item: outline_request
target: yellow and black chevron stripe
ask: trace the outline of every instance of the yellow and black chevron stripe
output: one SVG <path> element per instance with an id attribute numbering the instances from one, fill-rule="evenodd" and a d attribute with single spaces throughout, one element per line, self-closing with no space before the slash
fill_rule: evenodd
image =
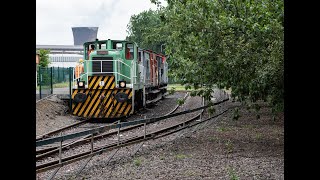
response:
<path id="1" fill-rule="evenodd" d="M 131 114 L 132 106 L 131 102 L 118 102 L 114 97 L 117 93 L 122 92 L 128 94 L 128 99 L 132 99 L 132 89 L 129 88 L 125 89 L 121 89 L 115 88 L 115 83 L 110 83 L 114 81 L 114 76 L 92 76 L 89 80 L 89 87 L 91 88 L 85 89 L 73 89 L 72 100 L 77 93 L 86 93 L 87 97 L 84 103 L 73 103 L 72 106 L 73 115 L 88 118 L 115 118 L 125 116 Z M 106 82 L 101 86 L 99 85 L 100 79 Z"/>
<path id="2" fill-rule="evenodd" d="M 114 76 L 89 76 L 88 79 L 88 88 L 91 89 L 111 89 L 115 88 L 115 80 Z M 100 84 L 102 81 L 104 85 L 102 87 Z"/>

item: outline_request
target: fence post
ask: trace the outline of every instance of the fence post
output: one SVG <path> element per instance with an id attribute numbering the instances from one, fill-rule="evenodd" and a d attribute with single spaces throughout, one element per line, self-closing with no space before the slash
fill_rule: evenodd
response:
<path id="1" fill-rule="evenodd" d="M 51 94 L 53 94 L 53 67 L 49 68 L 51 69 Z"/>
<path id="2" fill-rule="evenodd" d="M 72 89 L 71 84 L 72 79 L 71 81 L 72 77 L 72 67 L 69 67 L 69 107 L 71 115 L 72 113 L 72 94 L 71 87 Z"/>
<path id="3" fill-rule="evenodd" d="M 57 78 L 59 83 L 60 81 L 59 70 L 59 66 L 57 69 L 58 69 Z"/>
<path id="4" fill-rule="evenodd" d="M 41 66 L 39 66 L 39 94 L 40 100 L 42 98 L 41 93 L 42 77 L 41 68 Z"/>
<path id="5" fill-rule="evenodd" d="M 65 81 L 65 75 L 64 74 L 65 68 L 63 68 L 62 73 L 62 81 L 66 82 Z"/>

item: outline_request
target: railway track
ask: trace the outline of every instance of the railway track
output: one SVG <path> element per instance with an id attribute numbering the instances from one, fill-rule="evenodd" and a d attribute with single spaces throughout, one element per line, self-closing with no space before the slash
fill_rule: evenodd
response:
<path id="1" fill-rule="evenodd" d="M 93 140 L 97 140 L 108 137 L 114 135 L 118 133 L 117 131 L 111 131 L 113 132 L 108 132 L 91 137 L 91 135 L 87 135 L 78 140 L 70 142 L 68 142 L 63 145 L 62 144 L 61 150 L 69 149 L 69 148 L 73 147 L 90 142 L 93 138 Z M 60 145 L 56 145 L 51 147 L 40 149 L 36 151 L 36 159 L 37 161 L 41 159 L 45 158 L 53 154 L 58 153 L 60 149 Z M 88 120 L 84 121 L 86 122 L 81 121 L 83 122 L 76 123 L 66 127 L 50 132 L 46 134 L 47 136 L 52 134 L 57 133 L 69 128 L 74 127 L 90 121 Z M 143 126 L 143 124 L 139 124 L 137 125 L 131 126 L 121 129 L 121 132 L 125 132 Z M 176 105 L 171 111 L 164 115 L 165 116 L 166 116 L 173 113 L 178 109 L 179 105 Z M 187 92 L 183 99 L 185 99 L 190 95 Z"/>
<path id="2" fill-rule="evenodd" d="M 61 132 L 68 129 L 73 128 L 80 125 L 90 122 L 90 119 L 88 119 L 78 122 L 75 123 L 64 127 L 56 130 L 51 131 L 45 134 L 41 135 L 36 138 L 36 141 L 44 139 L 49 137 L 53 135 Z"/>
<path id="3" fill-rule="evenodd" d="M 203 112 L 204 108 L 200 109 L 198 108 L 201 112 L 185 121 L 168 126 L 152 132 L 141 135 L 135 136 L 116 142 L 108 143 L 101 147 L 94 148 L 91 145 L 91 150 L 80 153 L 57 160 L 52 161 L 37 165 L 36 168 L 37 173 L 49 170 L 58 167 L 62 167 L 62 166 L 91 156 L 91 157 L 104 151 L 115 149 L 133 144 L 151 139 L 156 139 L 179 131 L 186 128 L 191 127 L 200 123 L 201 122 L 195 122 L 194 120 L 198 119 Z M 87 137 L 86 142 L 90 141 L 93 142 L 94 138 Z M 107 133 L 95 136 L 96 138 L 105 136 L 109 133 Z M 222 101 L 215 104 L 223 103 L 229 99 L 226 99 Z M 218 116 L 224 113 L 225 111 L 217 115 Z M 175 113 L 178 114 L 182 114 L 185 112 Z M 139 124 L 140 127 L 144 124 Z M 190 109 L 189 112 L 193 112 Z M 214 118 L 213 116 L 209 119 Z M 114 133 L 119 133 L 118 131 Z M 175 110 L 171 112 L 170 113 L 174 112 Z M 132 128 L 134 127 L 129 127 Z"/>

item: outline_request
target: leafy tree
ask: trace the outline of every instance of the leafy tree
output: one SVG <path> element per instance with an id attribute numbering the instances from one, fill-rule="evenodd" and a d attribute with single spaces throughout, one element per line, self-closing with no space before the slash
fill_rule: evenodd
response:
<path id="1" fill-rule="evenodd" d="M 50 65 L 49 55 L 50 51 L 49 50 L 41 49 L 40 48 L 39 53 L 40 60 L 39 65 L 41 67 L 48 67 L 49 63 Z"/>
<path id="2" fill-rule="evenodd" d="M 245 0 L 167 0 L 167 7 L 162 7 L 158 0 L 149 0 L 159 6 L 157 11 L 147 11 L 132 17 L 128 26 L 130 39 L 137 42 L 141 47 L 155 50 L 161 44 L 165 43 L 166 55 L 169 56 L 170 76 L 181 81 L 189 89 L 192 85 L 196 90 L 191 94 L 203 96 L 209 101 L 213 87 L 231 89 L 233 98 L 246 104 L 258 110 L 260 108 L 254 103 L 258 100 L 263 100 L 268 102 L 273 106 L 273 110 L 283 111 L 284 73 L 283 63 L 284 49 L 284 3 L 280 0 L 261 0 L 257 1 Z"/>
<path id="3" fill-rule="evenodd" d="M 183 80 L 183 84 L 193 85 L 196 90 L 194 94 L 203 96 L 209 100 L 212 89 L 216 84 L 221 88 L 232 88 L 232 96 L 238 100 L 244 102 L 253 103 L 260 99 L 267 101 L 272 104 L 275 110 L 283 110 L 283 93 L 284 89 L 283 82 L 283 41 L 284 37 L 283 30 L 283 11 L 284 5 L 282 0 L 262 0 L 256 1 L 244 0 L 167 0 L 168 6 L 162 9 L 164 22 L 160 28 L 166 32 L 166 54 L 171 57 L 171 73 L 176 77 Z M 154 3 L 160 3 L 156 0 L 150 0 Z"/>
<path id="4" fill-rule="evenodd" d="M 162 30 L 161 26 L 163 26 L 160 15 L 160 10 L 154 11 L 150 9 L 151 10 L 145 11 L 144 10 L 141 14 L 131 16 L 129 24 L 127 26 L 127 33 L 129 34 L 126 38 L 127 40 L 136 42 L 137 43 L 139 47 L 152 50 L 159 53 L 161 52 L 161 47 L 164 43 L 165 45 L 164 33 L 160 31 Z"/>

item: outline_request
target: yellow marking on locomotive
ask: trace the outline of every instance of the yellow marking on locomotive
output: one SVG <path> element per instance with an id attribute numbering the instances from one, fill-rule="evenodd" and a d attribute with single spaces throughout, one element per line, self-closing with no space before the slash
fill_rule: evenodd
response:
<path id="1" fill-rule="evenodd" d="M 78 103 L 74 109 L 73 111 L 75 115 L 76 113 L 80 107 L 82 103 Z M 78 91 L 81 93 L 82 93 L 85 91 L 83 90 Z"/>
<path id="2" fill-rule="evenodd" d="M 105 94 L 104 92 L 106 91 L 101 90 L 97 90 L 101 93 L 98 93 L 102 95 L 99 95 L 99 96 L 93 107 L 91 112 L 90 113 L 91 116 L 93 116 L 95 111 L 98 110 L 100 109 L 98 108 L 97 110 L 97 107 L 100 107 L 100 101 L 101 103 L 100 96 L 101 96 Z"/>
<path id="3" fill-rule="evenodd" d="M 132 106 L 131 102 L 126 109 L 124 113 L 126 115 L 130 113 L 131 112 L 129 112 L 132 107 Z M 133 93 L 131 90 L 129 97 L 129 99 L 132 98 Z"/>
<path id="4" fill-rule="evenodd" d="M 96 99 L 97 99 L 99 94 L 97 89 L 96 91 L 95 89 L 96 93 L 93 98 L 91 102 L 87 108 L 87 112 L 89 112 L 88 116 L 91 117 L 93 113 L 94 112 L 91 112 L 95 110 L 91 108 L 96 104 Z M 90 113 L 89 111 L 90 109 Z"/>
<path id="5" fill-rule="evenodd" d="M 110 104 L 112 103 L 113 105 L 115 101 L 116 101 L 113 96 L 111 97 L 110 98 L 107 103 L 105 107 L 105 117 L 108 117 L 109 116 L 111 111 L 112 111 L 113 107 L 114 106 Z M 118 91 L 116 90 L 114 91 L 112 92 L 114 93 Z"/>
<path id="6" fill-rule="evenodd" d="M 100 109 L 101 108 L 103 107 L 103 101 L 101 101 L 100 96 L 103 96 L 107 93 L 104 91 L 100 90 L 98 91 L 101 91 L 101 94 L 93 107 L 93 115 L 91 116 L 98 117 L 98 115 L 96 115 L 97 113 Z"/>
<path id="7" fill-rule="evenodd" d="M 91 90 L 91 92 L 93 92 L 91 96 L 91 98 L 88 105 L 86 106 L 86 110 L 84 114 L 86 115 L 83 117 L 88 117 L 89 116 L 88 113 L 95 101 L 98 94 L 98 92 L 94 90 Z"/>
<path id="8" fill-rule="evenodd" d="M 131 103 L 125 102 L 118 102 L 114 97 L 117 93 L 122 92 L 128 94 L 128 98 L 131 98 L 133 94 L 131 89 L 115 89 L 114 76 L 89 76 L 89 89 L 84 90 L 82 89 L 74 89 L 72 95 L 73 100 L 77 93 L 84 93 L 88 96 L 84 103 L 72 103 L 73 114 L 79 116 L 83 117 L 96 118 L 101 118 L 103 117 L 108 118 L 118 117 L 128 115 L 132 106 Z M 104 95 L 105 97 L 101 103 L 100 95 Z M 102 87 L 100 81 L 105 82 Z"/>
<path id="9" fill-rule="evenodd" d="M 123 114 L 123 112 L 126 106 L 127 106 L 127 102 L 125 102 L 122 104 L 122 107 L 120 109 L 117 115 L 113 115 L 117 117 L 121 116 Z M 129 94 L 130 91 L 130 89 L 128 89 L 125 91 L 126 94 L 129 94 L 128 99 L 130 97 L 130 94 L 132 95 L 132 93 Z"/>
<path id="10" fill-rule="evenodd" d="M 89 84 L 88 88 L 91 89 L 111 89 L 115 87 L 115 80 L 114 76 L 89 76 L 89 81 L 88 79 Z M 99 84 L 103 81 L 104 82 L 104 85 Z M 103 80 L 102 79 L 103 77 Z"/>
<path id="11" fill-rule="evenodd" d="M 78 107 L 75 109 L 74 110 L 74 114 L 78 116 L 80 116 L 82 112 L 83 112 L 86 107 L 88 103 L 89 101 L 90 103 L 90 99 L 89 92 L 91 92 L 87 89 L 88 90 L 84 90 L 84 92 L 87 96 L 87 98 L 85 102 L 83 103 L 78 103 Z"/>
<path id="12" fill-rule="evenodd" d="M 95 89 L 97 89 L 99 87 L 100 81 L 101 81 L 103 77 L 101 76 L 97 79 L 99 80 L 95 83 L 94 88 Z"/>
<path id="13" fill-rule="evenodd" d="M 132 106 L 132 104 L 129 104 L 126 110 L 125 111 L 124 115 L 125 113 L 125 115 L 129 114 L 129 112 Z"/>
<path id="14" fill-rule="evenodd" d="M 104 103 L 105 105 L 103 113 L 105 113 L 105 115 L 107 115 L 107 111 L 111 103 L 115 102 L 114 101 L 113 92 L 115 91 L 109 91 L 110 94 L 108 94 L 108 98 L 107 96 Z"/>
<path id="15" fill-rule="evenodd" d="M 91 99 L 91 96 L 88 96 L 89 91 L 90 92 L 87 88 L 87 94 L 86 92 L 87 96 L 87 99 L 83 105 L 80 111 L 81 112 L 76 113 L 79 115 L 81 115 L 83 112 L 87 107 L 87 106 Z"/>
<path id="16" fill-rule="evenodd" d="M 98 76 L 89 76 L 92 78 L 89 78 L 89 84 L 88 88 L 91 88 L 97 77 Z"/>
<path id="17" fill-rule="evenodd" d="M 73 100 L 75 96 L 75 95 L 78 91 L 76 88 L 73 92 L 72 97 Z M 75 105 L 76 104 L 72 104 L 72 109 L 74 109 Z"/>
<path id="18" fill-rule="evenodd" d="M 104 101 L 96 104 L 99 104 L 99 107 L 100 107 L 100 103 L 103 103 L 101 104 L 105 106 L 105 104 L 107 100 L 111 93 L 111 91 L 106 92 L 108 93 L 104 93 L 107 94 L 103 100 Z M 99 108 L 98 108 L 96 113 L 94 114 L 96 118 L 97 117 L 98 117 L 101 110 L 99 109 L 101 108 Z M 103 111 L 102 113 L 104 113 Z"/>
<path id="19" fill-rule="evenodd" d="M 113 97 L 112 96 L 112 100 L 109 101 L 106 107 L 106 109 L 109 111 L 106 113 L 106 117 L 111 117 L 111 113 L 114 111 L 115 107 L 116 103 L 117 105 L 117 100 Z M 113 91 L 114 96 L 115 95 L 122 90 L 118 89 L 115 89 L 117 90 Z"/>
<path id="20" fill-rule="evenodd" d="M 105 89 L 114 89 L 115 87 L 114 76 L 111 76 L 110 80 L 109 80 Z M 110 86 L 111 84 L 111 88 Z"/>
<path id="21" fill-rule="evenodd" d="M 108 79 L 110 79 L 109 76 L 107 76 L 102 80 L 100 80 L 99 81 L 100 84 L 100 82 L 101 81 L 105 82 L 103 84 L 103 86 L 102 86 L 99 84 L 99 85 L 97 89 L 102 89 L 104 87 L 105 90 L 105 86 L 106 84 Z"/>
<path id="22" fill-rule="evenodd" d="M 116 112 L 117 113 L 119 108 L 121 104 L 121 103 L 118 102 L 114 105 L 116 106 L 114 111 L 111 113 L 112 117 L 116 116 Z"/>
<path id="23" fill-rule="evenodd" d="M 118 113 L 117 117 L 120 117 L 122 114 L 124 110 L 127 105 L 127 102 L 124 102 L 120 110 L 119 111 L 119 115 Z"/>

